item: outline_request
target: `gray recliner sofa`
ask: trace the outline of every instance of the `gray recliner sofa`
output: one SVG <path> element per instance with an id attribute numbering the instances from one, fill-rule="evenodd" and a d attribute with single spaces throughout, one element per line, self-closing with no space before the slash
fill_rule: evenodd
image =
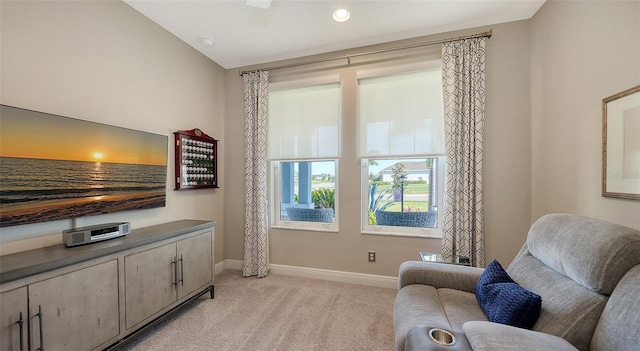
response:
<path id="1" fill-rule="evenodd" d="M 393 316 L 397 351 L 416 349 L 427 350 L 448 349 L 429 340 L 425 332 L 416 333 L 417 329 L 439 328 L 452 331 L 468 340 L 454 345 L 456 349 L 489 350 L 593 350 L 640 351 L 640 231 L 593 218 L 564 214 L 552 214 L 541 217 L 530 228 L 526 242 L 506 271 L 513 280 L 524 288 L 541 296 L 542 304 L 540 315 L 532 330 L 523 329 L 488 321 L 475 296 L 475 285 L 485 269 L 472 267 L 428 262 L 405 262 L 399 268 L 399 291 L 395 300 Z M 411 342 L 406 342 L 408 333 L 412 335 Z M 414 336 L 425 334 L 416 340 Z"/>

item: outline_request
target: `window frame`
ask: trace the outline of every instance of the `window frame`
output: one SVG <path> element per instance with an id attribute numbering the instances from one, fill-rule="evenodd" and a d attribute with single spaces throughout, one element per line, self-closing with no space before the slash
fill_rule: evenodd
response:
<path id="1" fill-rule="evenodd" d="M 318 159 L 308 158 L 303 159 L 292 159 L 270 160 L 271 180 L 270 204 L 271 212 L 270 210 L 271 228 L 284 229 L 313 231 L 332 232 L 339 232 L 339 203 L 338 199 L 339 189 L 339 180 L 338 176 L 339 170 L 339 158 L 326 158 Z M 334 186 L 336 198 L 334 212 L 334 222 L 314 222 L 302 221 L 282 220 L 281 217 L 282 210 L 281 206 L 282 200 L 281 196 L 282 192 L 281 183 L 281 169 L 280 164 L 286 162 L 330 162 L 334 161 Z"/>
<path id="2" fill-rule="evenodd" d="M 358 155 L 361 165 L 361 209 L 360 213 L 361 221 L 361 234 L 409 237 L 439 238 L 443 238 L 444 200 L 444 196 L 446 184 L 446 170 L 447 164 L 444 152 L 436 154 L 386 155 L 363 155 L 359 149 Z M 369 159 L 380 160 L 386 159 L 391 160 L 435 158 L 438 157 L 438 165 L 436 175 L 437 197 L 437 223 L 436 228 L 419 228 L 394 226 L 372 225 L 368 224 L 369 204 Z M 442 70 L 442 65 L 441 60 L 429 60 L 414 64 L 406 65 L 401 65 L 379 69 L 358 71 L 356 80 L 381 77 L 437 69 Z M 360 124 L 360 102 L 357 98 L 358 112 L 357 119 Z M 363 137 L 359 134 L 358 138 Z"/>
<path id="3" fill-rule="evenodd" d="M 343 88 L 340 74 L 327 74 L 323 75 L 297 79 L 291 79 L 275 82 L 270 82 L 269 87 L 270 91 L 279 91 L 293 89 L 299 89 L 330 84 L 337 84 L 340 96 L 339 105 L 338 127 L 337 154 L 334 156 L 322 156 L 318 157 L 310 156 L 280 158 L 269 155 L 269 167 L 270 191 L 269 196 L 270 228 L 311 231 L 332 232 L 338 232 L 339 228 L 339 162 L 341 150 L 342 122 L 343 124 L 342 112 L 343 108 L 342 91 Z M 324 222 L 290 221 L 281 219 L 282 210 L 281 206 L 282 200 L 282 193 L 281 182 L 282 176 L 280 164 L 284 162 L 322 162 L 325 161 L 334 161 L 334 167 L 335 204 L 334 211 L 334 222 L 330 223 Z"/>
<path id="4" fill-rule="evenodd" d="M 413 155 L 405 157 L 387 157 L 375 158 L 375 160 L 380 160 L 384 159 L 393 160 L 403 160 L 431 158 L 438 158 L 438 164 L 442 166 L 436 167 L 437 205 L 437 224 L 435 228 L 419 228 L 395 226 L 371 225 L 368 222 L 369 206 L 369 160 L 374 158 L 363 158 L 360 160 L 361 164 L 361 181 L 362 185 L 361 192 L 361 233 L 365 234 L 408 237 L 443 238 L 442 222 L 443 224 L 444 200 L 446 159 L 445 155 Z"/>

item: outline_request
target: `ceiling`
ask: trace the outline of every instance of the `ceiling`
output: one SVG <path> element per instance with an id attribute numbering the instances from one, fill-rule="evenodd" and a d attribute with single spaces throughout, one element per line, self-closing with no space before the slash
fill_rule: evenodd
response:
<path id="1" fill-rule="evenodd" d="M 127 0 L 123 1 L 226 69 L 234 68 L 323 53 L 462 29 L 496 24 L 531 18 L 546 0 L 322 0 Z M 333 20 L 332 15 L 337 8 L 345 8 L 352 14 L 348 21 L 340 23 Z M 214 45 L 207 46 L 202 43 L 202 38 L 210 38 Z"/>

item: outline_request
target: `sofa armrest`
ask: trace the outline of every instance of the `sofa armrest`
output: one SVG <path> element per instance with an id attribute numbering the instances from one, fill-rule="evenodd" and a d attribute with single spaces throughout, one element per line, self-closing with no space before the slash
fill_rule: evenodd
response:
<path id="1" fill-rule="evenodd" d="M 450 288 L 474 293 L 476 284 L 484 269 L 474 267 L 459 265 L 429 262 L 415 261 L 407 261 L 400 265 L 398 278 L 399 288 L 400 289 L 407 285 L 416 284 L 428 285 L 437 288 Z"/>
<path id="2" fill-rule="evenodd" d="M 466 323 L 462 326 L 469 343 L 474 351 L 534 351 L 543 350 L 566 351 L 578 351 L 575 347 L 563 338 L 553 335 L 520 328 L 496 323 L 481 321 L 471 321 Z"/>

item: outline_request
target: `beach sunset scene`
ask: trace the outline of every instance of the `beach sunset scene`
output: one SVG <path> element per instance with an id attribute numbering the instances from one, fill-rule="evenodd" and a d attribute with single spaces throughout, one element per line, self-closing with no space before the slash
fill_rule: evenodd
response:
<path id="1" fill-rule="evenodd" d="M 168 140 L 167 136 L 91 122 L 7 106 L 0 104 L 0 227 L 97 215 L 112 212 L 165 206 L 166 196 L 167 156 Z"/>

